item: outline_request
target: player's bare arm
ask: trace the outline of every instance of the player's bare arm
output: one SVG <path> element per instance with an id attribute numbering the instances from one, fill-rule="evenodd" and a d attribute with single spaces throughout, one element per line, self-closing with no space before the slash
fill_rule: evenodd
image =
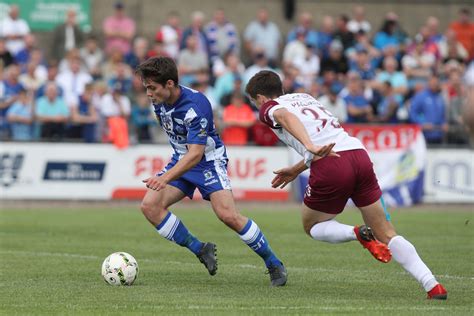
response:
<path id="1" fill-rule="evenodd" d="M 283 189 L 288 184 L 294 180 L 298 175 L 307 169 L 308 169 L 308 166 L 304 163 L 304 159 L 299 162 L 291 167 L 284 168 L 274 171 L 275 176 L 271 183 L 273 188 L 278 188 Z"/>
<path id="2" fill-rule="evenodd" d="M 168 183 L 178 178 L 199 163 L 202 158 L 205 149 L 205 145 L 195 144 L 188 144 L 188 152 L 176 164 L 176 165 L 161 176 L 155 176 L 142 180 L 146 185 L 149 188 L 156 191 L 160 191 L 161 189 L 165 188 Z"/>
<path id="3" fill-rule="evenodd" d="M 335 146 L 335 143 L 319 146 L 313 144 L 303 125 L 297 117 L 293 114 L 284 108 L 276 109 L 273 115 L 274 118 L 279 125 L 286 130 L 300 142 L 302 143 L 305 148 L 316 156 L 321 158 L 327 156 L 336 156 L 336 157 L 340 156 L 331 149 Z"/>

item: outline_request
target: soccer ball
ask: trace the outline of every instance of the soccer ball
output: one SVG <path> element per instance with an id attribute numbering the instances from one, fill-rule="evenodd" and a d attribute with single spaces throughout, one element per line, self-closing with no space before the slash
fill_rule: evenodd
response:
<path id="1" fill-rule="evenodd" d="M 129 254 L 125 252 L 115 252 L 108 256 L 104 261 L 102 265 L 102 275 L 106 283 L 117 286 L 124 285 L 132 285 L 136 279 L 138 275 L 138 264 L 135 258 Z"/>

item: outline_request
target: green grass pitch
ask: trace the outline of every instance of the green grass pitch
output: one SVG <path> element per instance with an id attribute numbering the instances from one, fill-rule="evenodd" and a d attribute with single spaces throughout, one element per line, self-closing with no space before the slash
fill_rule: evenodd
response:
<path id="1" fill-rule="evenodd" d="M 313 241 L 302 232 L 298 208 L 294 205 L 278 206 L 279 210 L 272 210 L 271 206 L 240 205 L 243 213 L 257 222 L 288 269 L 289 279 L 287 286 L 282 288 L 271 288 L 263 263 L 233 232 L 220 223 L 206 204 L 184 203 L 175 212 L 200 240 L 216 242 L 218 248 L 219 268 L 217 275 L 212 278 L 191 252 L 165 240 L 149 225 L 137 208 L 129 204 L 119 207 L 96 206 L 62 207 L 58 206 L 42 209 L 0 208 L 0 256 L 1 260 L 0 315 L 62 315 L 66 314 L 99 315 L 145 314 L 164 315 L 214 315 L 219 314 L 250 315 L 300 314 L 434 315 L 474 315 L 474 213 L 470 207 L 452 206 L 432 209 L 428 206 L 392 212 L 393 221 L 399 233 L 416 245 L 418 252 L 449 292 L 448 301 L 428 301 L 422 288 L 393 261 L 388 264 L 379 263 L 357 242 L 334 245 Z M 140 272 L 136 283 L 130 287 L 110 287 L 101 279 L 100 270 L 103 259 L 114 251 L 130 252 L 138 261 Z M 338 217 L 339 221 L 350 224 L 361 224 L 361 217 L 356 210 L 348 210 Z"/>

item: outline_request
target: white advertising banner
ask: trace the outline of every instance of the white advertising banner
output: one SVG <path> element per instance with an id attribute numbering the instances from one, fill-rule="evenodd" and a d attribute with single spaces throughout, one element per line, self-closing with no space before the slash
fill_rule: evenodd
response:
<path id="1" fill-rule="evenodd" d="M 441 149 L 437 150 L 428 150 L 428 161 L 426 171 L 424 201 L 434 203 L 474 203 L 474 151 L 467 149 Z"/>
<path id="2" fill-rule="evenodd" d="M 159 172 L 169 162 L 172 152 L 170 146 L 162 145 L 141 145 L 119 150 L 111 145 L 101 144 L 10 143 L 3 143 L 0 148 L 0 198 L 5 199 L 78 199 L 97 200 L 120 199 L 142 199 L 146 189 L 141 180 Z M 230 158 L 228 170 L 236 198 L 246 200 L 289 200 L 289 189 L 283 190 L 272 189 L 270 185 L 274 170 L 288 163 L 288 151 L 284 148 L 242 147 L 230 147 L 227 152 Z"/>

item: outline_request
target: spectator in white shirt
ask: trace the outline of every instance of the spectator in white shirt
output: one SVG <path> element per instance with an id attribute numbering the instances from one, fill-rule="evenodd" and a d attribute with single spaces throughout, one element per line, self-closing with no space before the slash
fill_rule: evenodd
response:
<path id="1" fill-rule="evenodd" d="M 30 33 L 30 29 L 26 21 L 19 18 L 19 7 L 16 5 L 11 5 L 10 8 L 9 15 L 5 18 L 1 24 L 0 31 L 0 36 L 5 37 L 7 50 L 14 56 L 21 50 L 25 47 L 24 36 Z"/>
<path id="2" fill-rule="evenodd" d="M 348 23 L 347 27 L 351 33 L 359 33 L 357 32 L 362 31 L 365 33 L 369 33 L 371 30 L 371 26 L 370 22 L 367 21 L 365 17 L 365 11 L 364 7 L 360 6 L 355 6 L 353 9 L 353 17 Z"/>
<path id="3" fill-rule="evenodd" d="M 81 60 L 78 58 L 72 58 L 69 62 L 69 69 L 63 72 L 60 72 L 56 79 L 57 84 L 62 88 L 64 94 L 64 98 L 68 105 L 71 106 L 75 105 L 80 95 L 82 95 L 86 84 L 92 82 L 92 77 L 88 73 L 81 71 Z"/>
<path id="4" fill-rule="evenodd" d="M 244 33 L 245 47 L 249 55 L 252 56 L 255 54 L 255 48 L 259 47 L 263 48 L 265 54 L 269 60 L 269 64 L 275 65 L 279 57 L 279 54 L 281 42 L 281 34 L 277 25 L 269 20 L 269 14 L 267 8 L 260 8 L 257 13 L 257 19 L 251 22 L 246 28 Z"/>
<path id="5" fill-rule="evenodd" d="M 106 118 L 115 117 L 122 117 L 126 119 L 130 116 L 131 108 L 131 104 L 130 100 L 127 96 L 123 94 L 123 87 L 119 84 L 117 84 L 111 89 L 112 91 L 106 94 L 101 98 L 100 103 L 100 111 L 102 115 Z"/>

